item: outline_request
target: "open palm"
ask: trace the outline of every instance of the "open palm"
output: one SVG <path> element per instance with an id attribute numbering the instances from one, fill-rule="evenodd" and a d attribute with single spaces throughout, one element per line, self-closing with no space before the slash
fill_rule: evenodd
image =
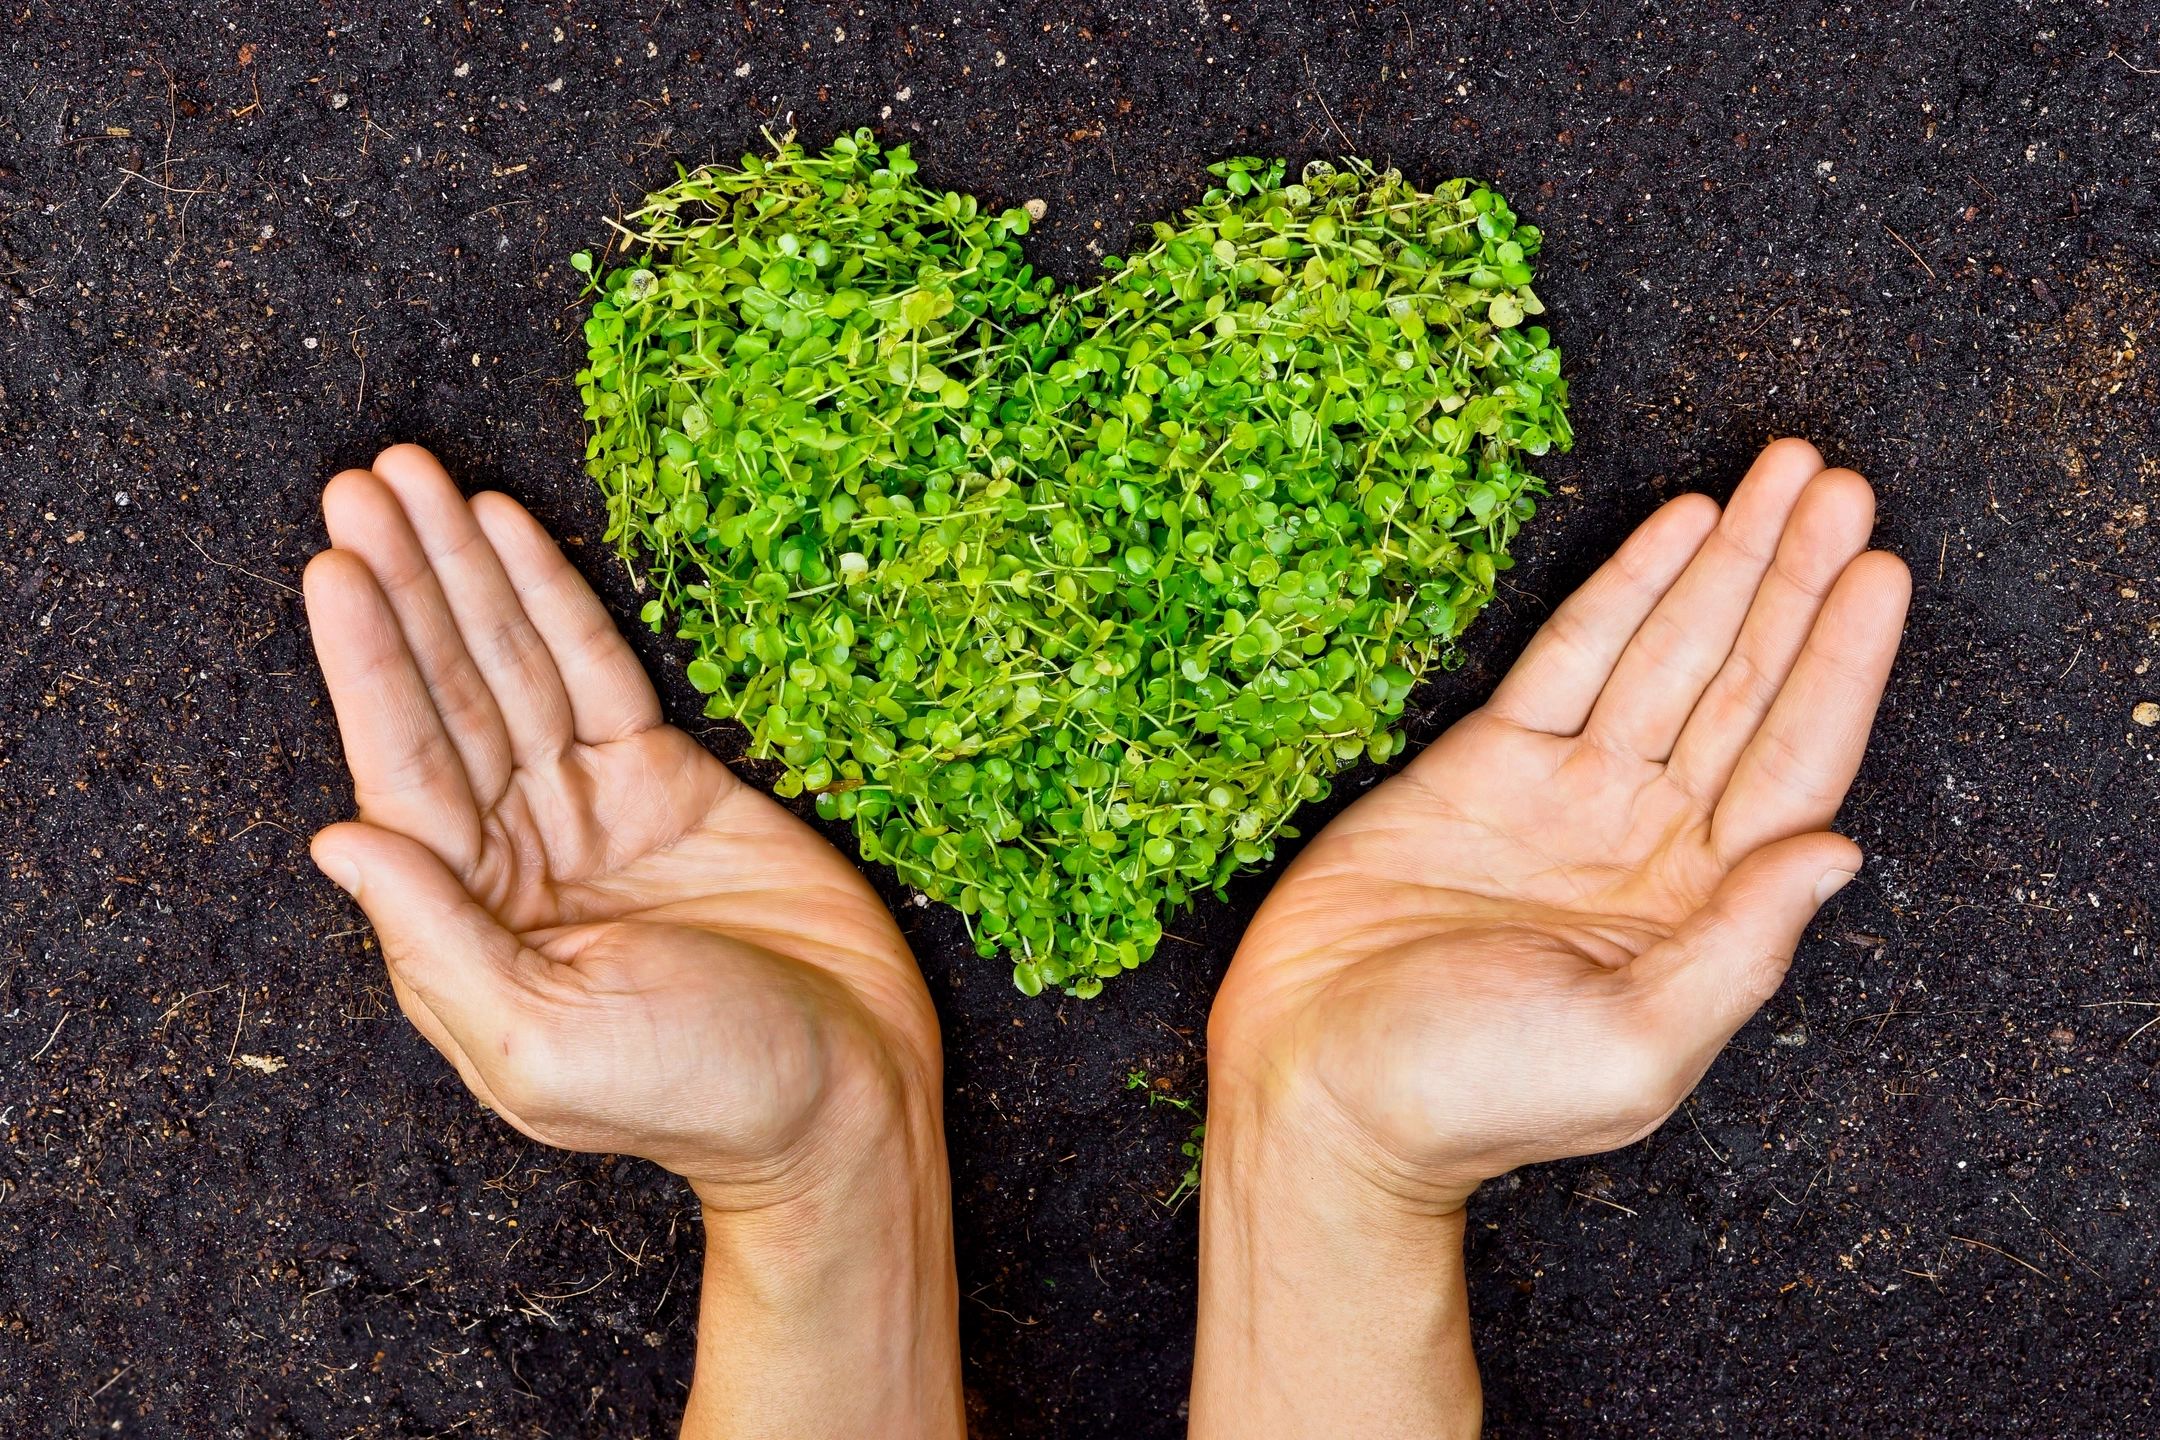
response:
<path id="1" fill-rule="evenodd" d="M 401 445 L 330 482 L 323 503 L 333 546 L 308 566 L 307 610 L 354 778 L 360 819 L 326 828 L 313 842 L 317 863 L 357 897 L 379 932 L 400 1006 L 484 1102 L 530 1136 L 566 1148 L 637 1153 L 691 1178 L 705 1196 L 768 1184 L 809 1161 L 810 1139 L 890 1127 L 899 1096 L 936 1097 L 939 1058 L 935 1019 L 915 963 L 886 910 L 850 864 L 804 824 L 732 774 L 688 735 L 662 722 L 656 693 L 599 602 L 531 516 L 504 495 L 465 498 L 426 450 Z"/>
<path id="2" fill-rule="evenodd" d="M 1319 833 L 1280 880 L 1249 928 L 1211 1019 L 1212 1066 L 1238 1083 L 1300 1091 L 1314 1122 L 1342 1129 L 1381 1182 L 1422 1204 L 1453 1207 L 1479 1182 L 1519 1164 L 1624 1145 L 1657 1127 L 1693 1086 L 1727 1039 L 1778 986 L 1808 918 L 1861 865 L 1858 848 L 1827 828 L 1856 771 L 1901 631 L 1910 582 L 1896 558 L 1867 551 L 1874 496 L 1859 475 L 1825 468 L 1811 445 L 1782 440 L 1765 451 L 1724 510 L 1698 494 L 1666 505 L 1552 618 L 1489 702 Z"/>

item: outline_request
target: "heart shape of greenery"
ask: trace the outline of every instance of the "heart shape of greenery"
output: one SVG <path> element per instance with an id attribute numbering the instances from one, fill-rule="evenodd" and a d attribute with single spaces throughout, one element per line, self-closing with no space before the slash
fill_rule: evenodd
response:
<path id="1" fill-rule="evenodd" d="M 578 378 L 591 431 L 587 468 L 608 499 L 610 540 L 644 555 L 658 591 L 643 616 L 696 646 L 687 674 L 713 714 L 748 725 L 753 755 L 782 759 L 777 794 L 815 793 L 819 815 L 852 821 L 862 856 L 964 914 L 981 954 L 1008 954 L 1019 989 L 1088 996 L 1155 950 L 1164 911 L 1262 861 L 1342 764 L 1397 756 L 1404 698 L 1487 601 L 1540 485 L 1520 461 L 1569 443 L 1565 385 L 1529 280 L 1540 237 L 1491 190 L 1459 179 L 1422 194 L 1393 170 L 1314 164 L 1288 184 L 1281 160 L 1231 159 L 1210 167 L 1219 184 L 1092 288 L 1069 294 L 1031 270 L 1019 244 L 1030 215 L 919 186 L 907 148 L 881 149 L 866 129 L 814 156 L 783 142 L 771 157 L 686 173 L 619 227 L 643 253 L 593 279 L 588 366 Z"/>

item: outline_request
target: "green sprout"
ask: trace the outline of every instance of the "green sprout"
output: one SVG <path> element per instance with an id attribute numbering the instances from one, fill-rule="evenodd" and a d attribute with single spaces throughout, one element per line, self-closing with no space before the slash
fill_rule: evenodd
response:
<path id="1" fill-rule="evenodd" d="M 1180 1153 L 1189 1161 L 1175 1187 L 1160 1203 L 1173 1213 L 1192 1195 L 1197 1193 L 1201 1180 L 1206 1126 L 1203 1118 L 1189 1130 L 1188 1139 L 1180 1145 Z M 1135 1070 L 1127 1073 L 1126 1090 L 1146 1090 L 1150 1108 L 1160 1105 L 1169 1106 L 1197 1119 L 1205 1114 L 1194 1101 L 1153 1087 L 1145 1071 Z"/>
<path id="2" fill-rule="evenodd" d="M 1186 1141 L 1180 1145 L 1180 1152 L 1189 1162 L 1169 1196 L 1162 1201 L 1163 1206 L 1174 1213 L 1186 1199 L 1197 1193 L 1201 1180 L 1206 1129 L 1205 1122 L 1193 1126 Z"/>
<path id="3" fill-rule="evenodd" d="M 1459 179 L 1422 193 L 1392 170 L 1241 158 L 1210 166 L 1218 184 L 1089 289 L 1065 293 L 1026 262 L 1027 213 L 920 186 L 910 154 L 857 131 L 814 156 L 788 141 L 735 167 L 691 170 L 624 220 L 628 257 L 602 273 L 585 252 L 571 258 L 595 295 L 579 384 L 591 430 L 586 466 L 608 500 L 609 539 L 645 565 L 656 591 L 642 617 L 694 646 L 686 678 L 784 769 L 773 787 L 853 826 L 861 856 L 963 915 L 981 955 L 1008 957 L 1018 989 L 1088 997 L 1153 954 L 1167 913 L 1271 858 L 1299 806 L 1326 794 L 1340 766 L 1398 757 L 1405 699 L 1487 602 L 1541 485 L 1523 461 L 1569 445 L 1565 383 L 1530 280 L 1540 237 L 1492 190 Z"/>

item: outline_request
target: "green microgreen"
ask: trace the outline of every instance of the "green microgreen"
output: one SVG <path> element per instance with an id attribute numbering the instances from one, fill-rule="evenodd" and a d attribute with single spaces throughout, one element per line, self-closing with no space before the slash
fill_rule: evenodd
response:
<path id="1" fill-rule="evenodd" d="M 1459 179 L 1421 193 L 1394 170 L 1236 158 L 1209 167 L 1218 184 L 1088 289 L 1065 293 L 1026 262 L 1027 213 L 919 185 L 911 154 L 860 131 L 814 155 L 787 141 L 737 167 L 692 170 L 623 220 L 629 256 L 602 272 L 581 252 L 594 297 L 579 383 L 591 431 L 586 465 L 608 500 L 610 540 L 643 558 L 657 592 L 642 615 L 695 647 L 686 673 L 713 715 L 746 725 L 754 755 L 783 761 L 776 794 L 814 793 L 819 815 L 852 823 L 862 857 L 963 914 L 981 955 L 1008 957 L 1018 989 L 1088 997 L 1154 952 L 1167 912 L 1271 857 L 1299 805 L 1324 795 L 1341 765 L 1399 756 L 1404 700 L 1488 601 L 1540 486 L 1523 461 L 1569 444 L 1565 383 L 1530 280 L 1540 238 L 1493 190 Z"/>
<path id="2" fill-rule="evenodd" d="M 1161 1104 L 1183 1112 L 1197 1121 L 1190 1129 L 1187 1140 L 1180 1144 L 1180 1154 L 1188 1161 L 1185 1168 L 1169 1195 L 1159 1202 L 1174 1213 L 1184 1200 L 1196 1193 L 1201 1182 L 1206 1128 L 1204 1113 L 1195 1101 L 1155 1087 L 1144 1070 L 1134 1070 L 1127 1073 L 1125 1089 L 1146 1091 L 1150 1109 Z"/>

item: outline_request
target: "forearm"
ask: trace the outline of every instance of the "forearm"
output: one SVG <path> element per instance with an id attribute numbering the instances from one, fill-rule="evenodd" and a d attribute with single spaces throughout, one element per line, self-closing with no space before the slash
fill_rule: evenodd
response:
<path id="1" fill-rule="evenodd" d="M 957 1335 L 957 1300 L 945 1155 L 934 1128 L 908 1142 L 897 1140 L 819 1183 L 808 1196 L 754 1209 L 704 1208 L 707 1246 L 694 1383 L 682 1430 L 683 1440 L 947 1440 L 964 1435 Z"/>
<path id="2" fill-rule="evenodd" d="M 1338 1164 L 1320 1138 L 1279 1121 L 1243 1096 L 1211 1098 L 1202 1200 L 1200 1312 L 1189 1430 L 1194 1440 L 1243 1440 L 1247 1437 L 1414 1440 L 1477 1435 L 1481 1421 L 1481 1395 L 1471 1344 L 1462 1251 L 1463 1211 L 1423 1211 L 1388 1200 Z"/>

